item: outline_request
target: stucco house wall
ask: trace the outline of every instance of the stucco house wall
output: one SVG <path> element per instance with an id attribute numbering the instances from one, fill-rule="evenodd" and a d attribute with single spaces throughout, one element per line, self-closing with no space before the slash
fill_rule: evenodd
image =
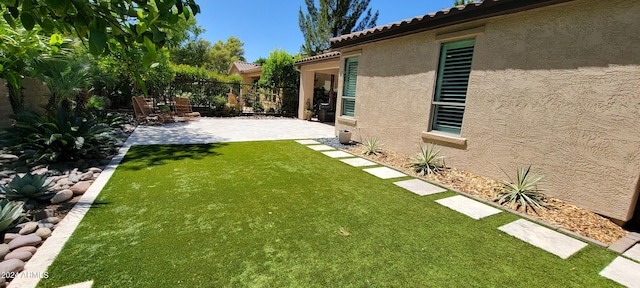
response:
<path id="1" fill-rule="evenodd" d="M 448 165 L 482 175 L 504 179 L 503 169 L 513 174 L 518 166 L 533 164 L 534 171 L 545 176 L 544 184 L 547 194 L 573 203 L 621 222 L 631 220 L 638 196 L 640 169 L 640 41 L 640 1 L 614 0 L 579 0 L 458 25 L 343 49 L 338 91 L 342 91 L 344 58 L 359 54 L 355 117 L 340 117 L 336 122 L 336 130 L 355 130 L 355 138 L 379 137 L 386 148 L 410 154 L 418 152 L 418 144 L 435 140 L 429 136 L 431 109 L 441 44 L 435 40 L 440 35 L 455 35 L 457 31 L 484 31 L 477 34 L 461 133 L 453 138 L 466 139 L 466 145 L 449 141 L 435 141 L 448 146 L 443 149 Z"/>

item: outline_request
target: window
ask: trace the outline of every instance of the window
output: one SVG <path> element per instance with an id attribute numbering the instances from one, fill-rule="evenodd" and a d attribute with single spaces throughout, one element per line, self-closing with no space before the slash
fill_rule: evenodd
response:
<path id="1" fill-rule="evenodd" d="M 436 86 L 436 90 L 432 104 L 433 104 L 432 130 L 436 130 L 451 133 L 460 134 L 464 111 L 467 91 L 474 47 L 475 39 L 466 39 L 442 44 Z"/>
<path id="2" fill-rule="evenodd" d="M 358 71 L 358 57 L 352 57 L 350 58 L 346 58 L 345 61 L 344 78 L 342 98 L 342 115 L 347 116 L 354 116 L 355 106 L 356 84 L 357 77 Z"/>

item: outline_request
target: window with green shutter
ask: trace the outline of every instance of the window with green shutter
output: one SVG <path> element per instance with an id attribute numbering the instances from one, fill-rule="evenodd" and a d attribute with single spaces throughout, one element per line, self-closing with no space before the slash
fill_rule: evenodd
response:
<path id="1" fill-rule="evenodd" d="M 433 107 L 432 130 L 436 130 L 446 132 L 459 134 L 461 129 L 465 105 L 467 91 L 474 47 L 475 39 L 469 39 L 465 40 L 457 41 L 442 44 L 437 79 L 435 96 L 432 103 Z"/>
<path id="2" fill-rule="evenodd" d="M 358 57 L 345 58 L 344 78 L 342 98 L 342 111 L 341 115 L 348 116 L 354 116 L 355 108 L 355 104 L 356 86 L 358 70 Z"/>

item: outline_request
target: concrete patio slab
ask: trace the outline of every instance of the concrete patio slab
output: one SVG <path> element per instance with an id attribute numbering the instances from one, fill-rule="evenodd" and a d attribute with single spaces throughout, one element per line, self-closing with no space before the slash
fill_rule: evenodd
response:
<path id="1" fill-rule="evenodd" d="M 343 151 L 331 151 L 327 152 L 323 152 L 321 153 L 332 158 L 344 158 L 351 157 L 355 156 L 351 154 Z"/>
<path id="2" fill-rule="evenodd" d="M 303 145 L 310 145 L 321 144 L 321 143 L 314 140 L 306 139 L 302 139 L 304 140 L 295 140 L 295 142 L 296 142 Z"/>
<path id="3" fill-rule="evenodd" d="M 587 244 L 583 242 L 529 221 L 522 219 L 520 219 L 500 227 L 498 229 L 508 234 L 546 251 L 556 255 L 563 259 L 566 259 L 583 248 L 587 246 Z"/>
<path id="4" fill-rule="evenodd" d="M 387 167 L 380 167 L 376 168 L 371 168 L 363 169 L 364 171 L 382 179 L 389 179 L 393 178 L 406 177 L 407 175 L 398 171 L 391 169 Z"/>
<path id="5" fill-rule="evenodd" d="M 311 121 L 287 118 L 271 118 L 263 119 L 241 118 L 215 118 L 203 117 L 198 121 L 171 123 L 160 126 L 139 126 L 128 140 L 131 145 L 178 144 L 201 144 L 225 142 L 234 142 L 272 140 L 286 140 L 320 138 L 335 138 L 335 130 L 333 126 Z"/>
<path id="6" fill-rule="evenodd" d="M 426 182 L 418 179 L 411 179 L 413 180 L 408 180 L 396 182 L 394 184 L 418 195 L 423 196 L 439 193 L 447 191 L 446 189 L 440 187 Z"/>
<path id="7" fill-rule="evenodd" d="M 468 198 L 460 195 L 455 196 L 437 200 L 435 202 L 477 220 L 486 217 L 502 212 L 501 210 L 495 208 L 490 206 Z"/>
<path id="8" fill-rule="evenodd" d="M 341 159 L 340 161 L 352 166 L 357 167 L 373 166 L 378 165 L 377 163 L 361 158 L 357 157 L 359 158 Z"/>
<path id="9" fill-rule="evenodd" d="M 636 244 L 624 253 L 623 252 L 623 256 L 625 256 L 636 261 L 640 262 L 640 244 Z M 640 270 L 638 270 L 638 273 L 640 273 Z"/>
<path id="10" fill-rule="evenodd" d="M 599 273 L 601 276 L 605 277 L 625 286 L 635 288 L 640 288 L 640 264 L 627 259 L 623 257 L 617 257 L 615 260 Z"/>
<path id="11" fill-rule="evenodd" d="M 305 146 L 313 150 L 318 151 L 322 151 L 335 150 L 336 148 L 326 145 L 322 144 L 324 145 L 313 145 Z"/>

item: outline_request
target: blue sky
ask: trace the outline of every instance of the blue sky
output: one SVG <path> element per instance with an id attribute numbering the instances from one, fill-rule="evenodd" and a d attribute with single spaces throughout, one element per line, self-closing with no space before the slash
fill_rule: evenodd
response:
<path id="1" fill-rule="evenodd" d="M 289 54 L 296 54 L 304 40 L 298 25 L 298 15 L 300 7 L 304 5 L 304 0 L 277 0 L 273 1 L 257 0 L 220 1 L 216 0 L 200 0 L 196 2 L 200 5 L 202 12 L 196 16 L 199 25 L 203 26 L 207 31 L 200 37 L 214 43 L 220 40 L 226 41 L 229 36 L 235 36 L 243 42 L 247 61 L 252 62 L 261 57 L 268 57 L 269 52 L 277 48 L 286 50 Z M 382 25 L 444 9 L 453 6 L 453 0 L 371 0 L 370 6 L 374 11 L 379 9 L 380 15 L 376 25 Z"/>

